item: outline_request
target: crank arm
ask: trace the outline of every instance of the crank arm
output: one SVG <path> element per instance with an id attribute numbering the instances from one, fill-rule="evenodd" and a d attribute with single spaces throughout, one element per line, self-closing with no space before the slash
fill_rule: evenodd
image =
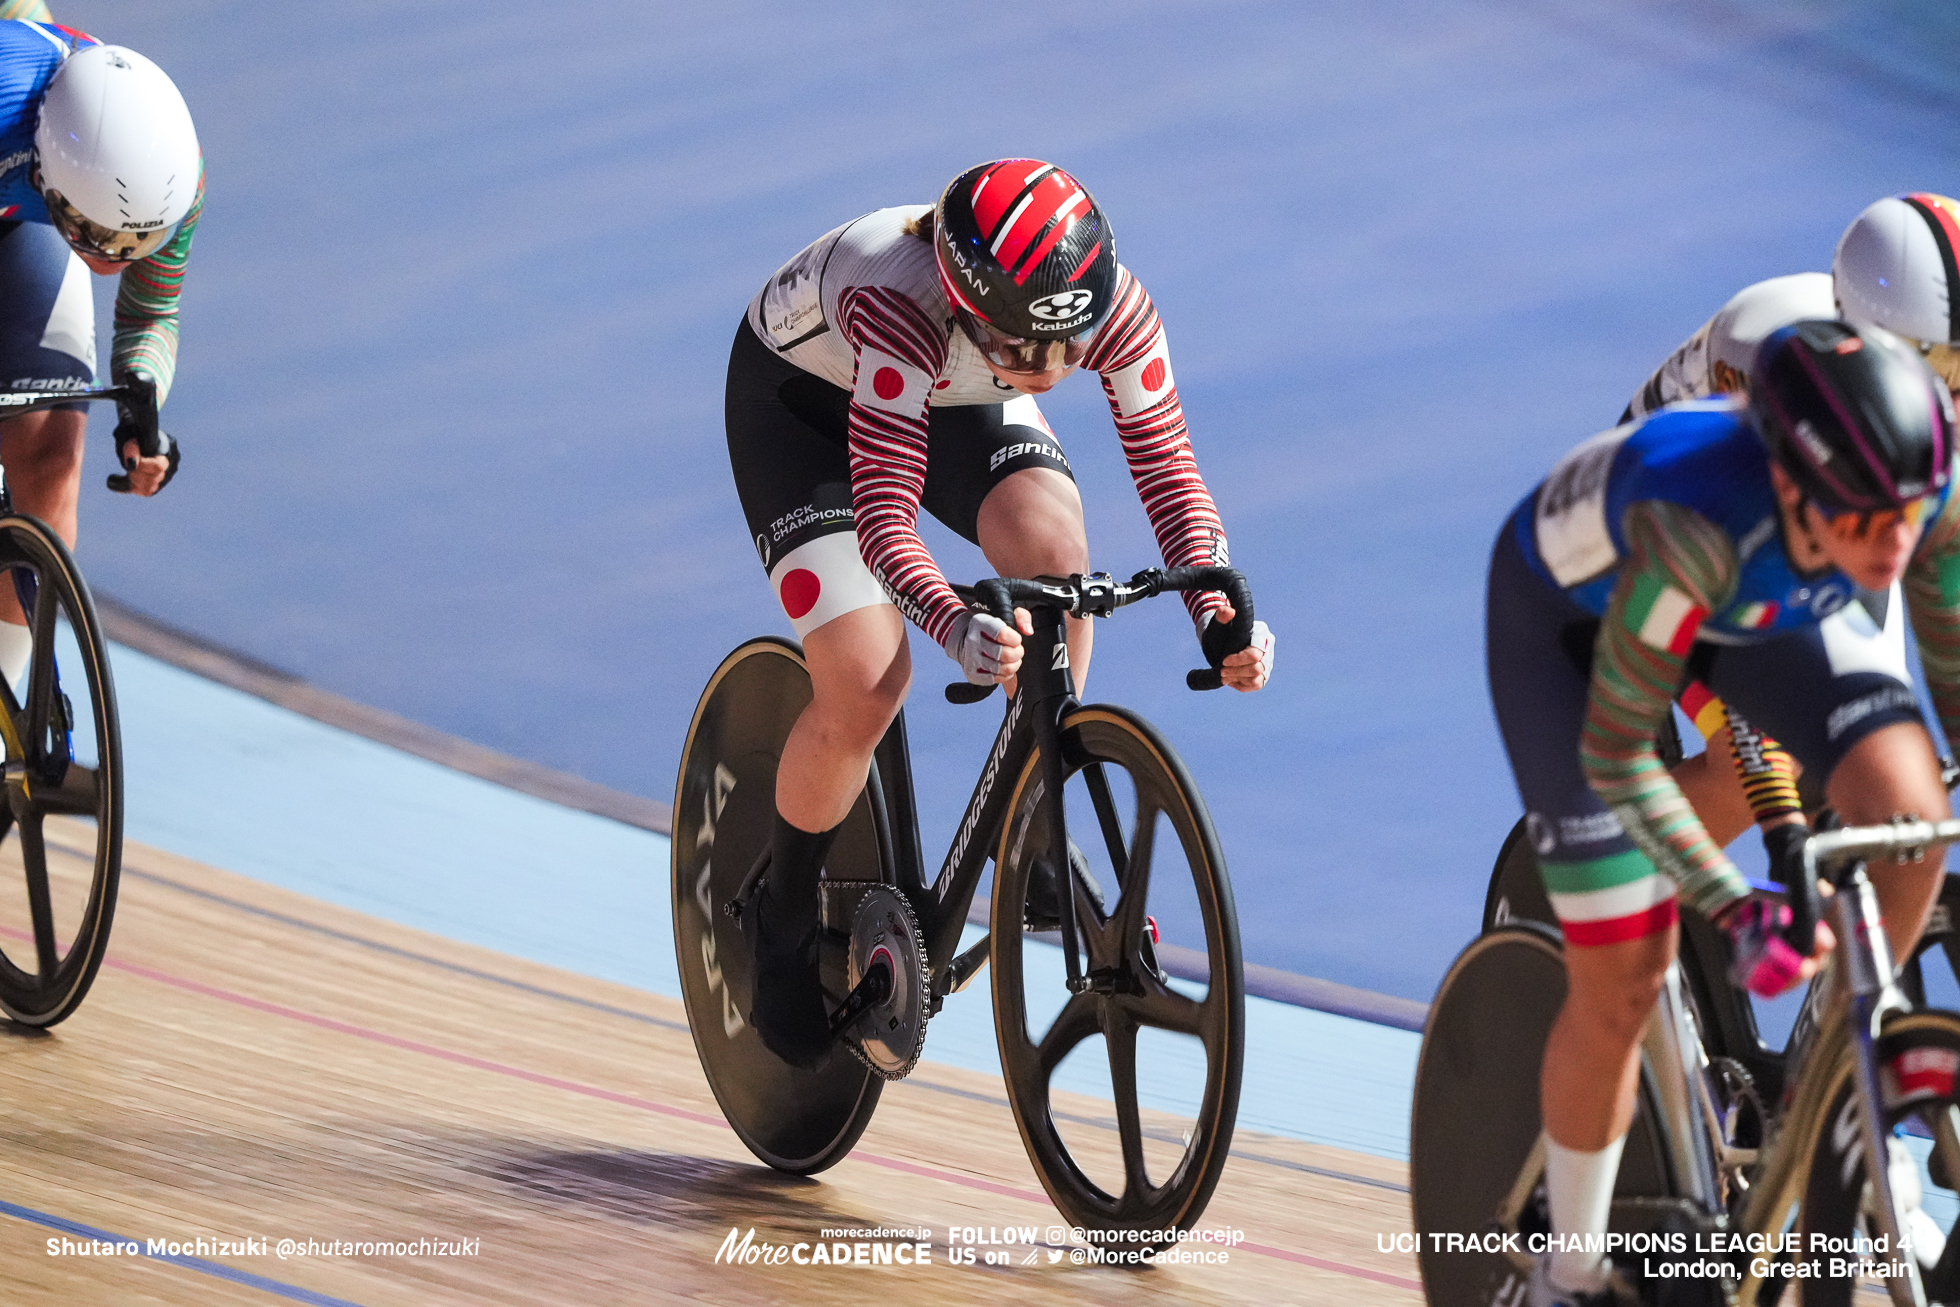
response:
<path id="1" fill-rule="evenodd" d="M 892 992 L 892 978 L 889 968 L 881 961 L 869 969 L 832 1018 L 829 1027 L 831 1037 L 835 1039 L 847 1030 L 872 1007 L 888 999 Z"/>

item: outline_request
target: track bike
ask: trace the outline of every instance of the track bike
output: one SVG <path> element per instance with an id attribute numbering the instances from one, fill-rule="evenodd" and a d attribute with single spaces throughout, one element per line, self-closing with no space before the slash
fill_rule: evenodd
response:
<path id="1" fill-rule="evenodd" d="M 1101 615 L 1166 591 L 1225 590 L 1235 610 L 1236 643 L 1250 639 L 1252 604 L 1244 578 L 1226 568 L 1147 569 L 1124 583 L 1104 574 L 983 581 L 960 596 L 1010 622 L 1018 605 L 1033 617 L 1017 687 L 938 874 L 925 879 L 903 713 L 890 726 L 822 872 L 819 964 L 835 1043 L 827 1063 L 811 1071 L 791 1067 L 767 1050 L 744 1016 L 751 982 L 738 919 L 767 869 L 778 756 L 812 690 L 799 647 L 770 636 L 738 646 L 711 677 L 690 726 L 675 798 L 672 844 L 673 912 L 683 992 L 697 1051 L 722 1111 L 745 1145 L 769 1166 L 811 1174 L 844 1158 L 868 1124 L 885 1082 L 909 1074 L 922 1053 L 929 1018 L 991 962 L 994 1017 L 1007 1094 L 1019 1132 L 1049 1197 L 1074 1226 L 1143 1231 L 1186 1229 L 1201 1215 L 1226 1161 L 1239 1099 L 1245 1032 L 1243 973 L 1231 883 L 1203 800 L 1172 747 L 1143 719 L 1120 707 L 1076 702 L 1062 619 Z M 1169 1037 L 1182 1064 L 1203 1065 L 1197 1117 L 1183 1134 L 1145 1124 L 1139 1089 L 1139 1056 L 1155 1059 Z M 1100 1038 L 1115 1106 L 1115 1139 L 1053 1101 L 1059 1067 Z M 1030 883 L 1047 874 L 1060 950 L 1027 942 Z M 961 951 L 969 907 L 990 857 L 994 864 L 988 934 Z M 979 703 L 993 686 L 949 685 L 952 702 Z M 1186 678 L 1193 688 L 1215 688 L 1219 673 L 1207 668 Z M 1184 933 L 1182 945 L 1161 937 L 1160 920 Z"/>
<path id="2" fill-rule="evenodd" d="M 1783 1096 L 1784 1053 L 1764 1040 L 1748 995 L 1727 981 L 1728 949 L 1722 934 L 1686 905 L 1681 906 L 1679 950 L 1683 978 L 1700 1020 L 1700 1029 L 1709 1054 L 1723 1074 L 1764 1104 L 1774 1104 Z M 1556 932 L 1559 928 L 1522 818 L 1503 843 L 1488 884 L 1481 928 L 1486 932 L 1520 921 L 1538 922 Z M 1960 978 L 1960 876 L 1949 870 L 1912 955 L 1899 966 L 1898 984 L 1914 1008 L 1927 1005 L 1925 964 L 1935 959 Z M 1960 772 L 1949 763 L 1945 767 L 1949 788 Z M 1756 881 L 1758 891 L 1780 892 L 1780 887 Z"/>
<path id="3" fill-rule="evenodd" d="M 1960 820 L 1899 822 L 1816 833 L 1805 847 L 1805 878 L 1831 868 L 1830 912 L 1839 943 L 1826 968 L 1817 1025 L 1792 1053 L 1786 1104 L 1763 1141 L 1739 1136 L 1743 1105 L 1709 1057 L 1680 965 L 1670 967 L 1645 1033 L 1636 1112 L 1617 1179 L 1610 1226 L 1623 1240 L 1614 1262 L 1646 1302 L 1691 1307 L 1766 1307 L 1794 1291 L 1805 1306 L 1849 1304 L 1860 1273 L 1880 1281 L 1896 1307 L 1960 1302 L 1960 1239 L 1943 1241 L 1913 1198 L 1918 1175 L 1893 1135 L 1903 1127 L 1933 1139 L 1933 1174 L 1949 1185 L 1960 1167 L 1960 1014 L 1914 1009 L 1898 984 L 1862 858 L 1907 855 L 1960 840 Z M 1544 1042 L 1565 993 L 1564 969 L 1556 933 L 1527 919 L 1480 936 L 1455 962 L 1438 992 L 1419 1055 L 1411 1136 L 1411 1190 L 1425 1292 L 1432 1307 L 1520 1303 L 1546 1222 L 1537 1076 Z"/>
<path id="4" fill-rule="evenodd" d="M 118 889 L 123 831 L 122 745 L 106 642 L 88 589 L 67 547 L 51 527 L 15 510 L 0 475 L 0 558 L 34 641 L 24 685 L 9 685 L 0 676 L 0 741 L 4 741 L 4 806 L 0 806 L 0 838 L 17 851 L 25 900 L 0 895 L 0 1010 L 14 1022 L 33 1027 L 50 1027 L 73 1013 L 86 995 L 106 951 Z M 140 384 L 87 389 L 0 392 L 0 419 L 78 402 L 114 401 L 126 422 L 156 439 L 157 415 L 153 390 Z M 50 848 L 87 865 L 85 882 L 50 873 Z"/>

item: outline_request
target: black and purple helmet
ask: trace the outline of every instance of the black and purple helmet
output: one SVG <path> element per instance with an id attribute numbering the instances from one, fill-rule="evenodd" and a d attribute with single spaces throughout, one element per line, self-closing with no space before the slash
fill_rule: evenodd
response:
<path id="1" fill-rule="evenodd" d="M 1948 391 L 1912 348 L 1884 328 L 1812 319 L 1782 327 L 1761 342 L 1749 375 L 1749 406 L 1757 430 L 1771 456 L 1819 506 L 1831 511 L 1872 512 L 1901 506 L 1944 489 L 1951 475 L 1955 414 Z"/>

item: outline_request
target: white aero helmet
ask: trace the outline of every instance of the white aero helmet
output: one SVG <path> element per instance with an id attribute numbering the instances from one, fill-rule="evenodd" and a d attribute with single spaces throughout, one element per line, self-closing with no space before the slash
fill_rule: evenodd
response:
<path id="1" fill-rule="evenodd" d="M 1840 316 L 1848 322 L 1880 326 L 1909 339 L 1952 389 L 1960 390 L 1960 301 L 1960 202 L 1927 192 L 1885 198 L 1868 207 L 1851 223 L 1838 243 L 1833 262 L 1833 288 Z"/>
<path id="2" fill-rule="evenodd" d="M 200 153 L 188 107 L 170 78 L 147 57 L 121 46 L 100 45 L 79 49 L 57 69 L 44 95 L 35 140 L 38 157 L 38 184 L 54 225 L 79 253 L 123 263 L 143 258 L 167 241 L 192 204 L 199 176 Z"/>

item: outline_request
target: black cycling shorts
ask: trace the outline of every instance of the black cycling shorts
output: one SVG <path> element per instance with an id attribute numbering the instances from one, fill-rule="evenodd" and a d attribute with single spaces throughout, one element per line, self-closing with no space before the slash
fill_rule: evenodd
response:
<path id="1" fill-rule="evenodd" d="M 849 392 L 790 363 L 758 338 L 744 317 L 737 330 L 730 357 L 725 405 L 727 439 L 736 486 L 758 555 L 799 637 L 854 608 L 889 601 L 858 555 L 848 457 Z M 1002 403 L 929 408 L 927 469 L 921 507 L 966 540 L 978 544 L 977 519 L 984 498 L 1007 476 L 1027 468 L 1046 467 L 1073 478 L 1064 453 L 1031 396 L 1017 396 Z"/>
<path id="2" fill-rule="evenodd" d="M 31 222 L 0 223 L 0 389 L 82 389 L 93 383 L 95 358 L 94 313 L 91 275 L 51 224 Z M 85 411 L 86 405 L 60 406 Z"/>

